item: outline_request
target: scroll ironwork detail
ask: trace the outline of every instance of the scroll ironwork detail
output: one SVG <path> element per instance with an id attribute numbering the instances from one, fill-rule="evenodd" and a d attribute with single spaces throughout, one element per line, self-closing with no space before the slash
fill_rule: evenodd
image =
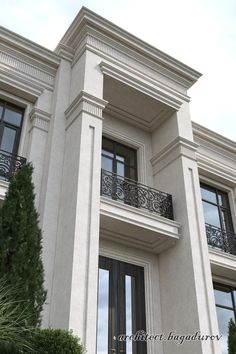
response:
<path id="1" fill-rule="evenodd" d="M 7 152 L 0 150 L 0 178 L 5 180 L 7 181 L 21 168 L 24 163 L 25 165 L 26 160 L 25 158 L 17 155 L 11 154 Z"/>
<path id="2" fill-rule="evenodd" d="M 215 226 L 209 224 L 205 224 L 207 240 L 208 241 L 208 245 L 212 246 L 212 247 L 231 254 L 236 255 L 236 235 L 232 232 L 224 230 Z"/>
<path id="3" fill-rule="evenodd" d="M 172 196 L 168 194 L 163 192 L 147 186 L 136 181 L 129 179 L 125 177 L 119 176 L 114 173 L 105 170 L 101 170 L 101 195 L 106 196 L 114 200 L 133 206 L 137 208 L 143 208 L 155 213 L 163 217 L 173 220 L 173 215 Z"/>

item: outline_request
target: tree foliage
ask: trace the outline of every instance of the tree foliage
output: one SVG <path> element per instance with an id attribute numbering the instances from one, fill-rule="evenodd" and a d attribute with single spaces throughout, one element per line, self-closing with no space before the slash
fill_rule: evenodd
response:
<path id="1" fill-rule="evenodd" d="M 32 175 L 33 169 L 31 164 L 26 163 L 10 181 L 8 191 L 2 207 L 0 211 L 0 277 L 6 277 L 8 285 L 17 287 L 18 291 L 15 299 L 20 301 L 25 300 L 22 304 L 21 312 L 27 310 L 30 315 L 26 325 L 35 326 L 40 325 L 40 314 L 44 303 L 46 299 L 46 292 L 43 287 L 44 277 L 44 271 L 41 257 L 42 249 L 42 238 L 40 229 L 38 225 L 38 215 L 34 204 L 35 200 L 34 187 L 32 181 Z"/>
<path id="2" fill-rule="evenodd" d="M 230 318 L 228 329 L 228 354 L 236 354 L 236 326 L 235 322 L 231 319 Z"/>

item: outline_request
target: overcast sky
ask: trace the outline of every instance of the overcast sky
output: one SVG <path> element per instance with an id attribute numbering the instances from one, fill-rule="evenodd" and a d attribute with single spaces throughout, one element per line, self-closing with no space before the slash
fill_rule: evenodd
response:
<path id="1" fill-rule="evenodd" d="M 1 0 L 0 24 L 7 28 L 48 48 L 53 50 L 82 6 L 87 7 L 138 37 L 204 74 L 189 92 L 191 99 L 191 116 L 193 120 L 231 139 L 236 140 L 236 10 L 236 0 L 116 0 L 90 0 L 84 1 L 74 0 Z"/>

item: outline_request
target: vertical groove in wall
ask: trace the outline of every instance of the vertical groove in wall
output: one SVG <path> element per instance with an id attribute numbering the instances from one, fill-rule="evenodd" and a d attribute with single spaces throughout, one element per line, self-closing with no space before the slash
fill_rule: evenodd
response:
<path id="1" fill-rule="evenodd" d="M 200 250 L 201 263 L 202 267 L 201 266 L 202 272 L 202 277 L 204 285 L 204 290 L 207 308 L 206 311 L 207 311 L 208 327 L 210 331 L 211 334 L 213 334 L 212 328 L 212 324 L 210 320 L 210 307 L 208 294 L 207 287 L 207 279 L 205 269 L 205 264 L 204 260 L 202 244 L 201 239 L 201 230 L 198 217 L 197 210 L 198 205 L 197 200 L 196 194 L 194 186 L 194 180 L 193 169 L 189 168 L 190 179 L 192 192 L 194 204 L 194 211 L 197 228 L 198 241 Z M 210 341 L 211 346 L 212 350 L 212 353 L 214 353 L 214 345 L 213 341 Z"/>
<path id="2" fill-rule="evenodd" d="M 86 262 L 85 267 L 86 275 L 85 286 L 84 309 L 84 313 L 83 320 L 84 318 L 83 332 L 84 344 L 86 348 L 86 335 L 87 327 L 88 305 L 88 289 L 89 283 L 90 261 L 90 257 L 91 237 L 92 207 L 93 185 L 94 163 L 94 148 L 95 128 L 91 126 L 89 126 L 88 138 L 87 140 L 90 145 L 89 156 L 87 157 L 89 161 L 88 166 L 89 164 L 88 172 L 89 170 L 88 177 L 89 182 L 88 201 L 88 225 L 87 234 L 88 242 L 86 252 Z"/>

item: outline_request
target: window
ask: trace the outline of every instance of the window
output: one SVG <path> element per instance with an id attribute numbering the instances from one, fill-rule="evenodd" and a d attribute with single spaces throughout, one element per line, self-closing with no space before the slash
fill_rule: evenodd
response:
<path id="1" fill-rule="evenodd" d="M 18 108 L 13 105 L 3 101 L 0 101 L 0 150 L 4 151 L 4 152 L 16 155 L 18 151 L 20 136 L 23 118 L 23 109 Z"/>
<path id="2" fill-rule="evenodd" d="M 228 328 L 228 324 L 231 318 L 236 322 L 236 289 L 232 287 L 220 284 L 215 283 L 214 286 L 215 301 L 216 305 L 217 315 L 220 334 L 222 335 L 221 343 L 222 349 L 222 354 L 227 354 L 228 352 L 227 348 Z"/>
<path id="3" fill-rule="evenodd" d="M 206 226 L 206 230 L 208 242 L 208 244 L 219 249 L 229 253 L 236 254 L 236 238 L 234 232 L 230 209 L 228 197 L 227 193 L 212 187 L 202 184 L 201 185 L 201 190 L 203 207 Z"/>
<path id="4" fill-rule="evenodd" d="M 129 178 L 133 180 L 137 180 L 137 155 L 135 150 L 117 142 L 111 140 L 107 138 L 103 137 L 102 144 L 102 169 L 107 171 L 113 173 L 117 174 L 119 176 Z"/>
<path id="5" fill-rule="evenodd" d="M 116 354 L 120 353 L 127 354 L 146 354 L 146 342 L 137 342 L 129 340 L 125 341 L 118 341 L 116 337 L 120 334 L 131 335 L 140 330 L 146 330 L 145 317 L 145 305 L 144 282 L 144 269 L 138 266 L 108 258 L 99 256 L 99 276 L 98 299 L 98 312 L 97 335 L 97 354 Z"/>

